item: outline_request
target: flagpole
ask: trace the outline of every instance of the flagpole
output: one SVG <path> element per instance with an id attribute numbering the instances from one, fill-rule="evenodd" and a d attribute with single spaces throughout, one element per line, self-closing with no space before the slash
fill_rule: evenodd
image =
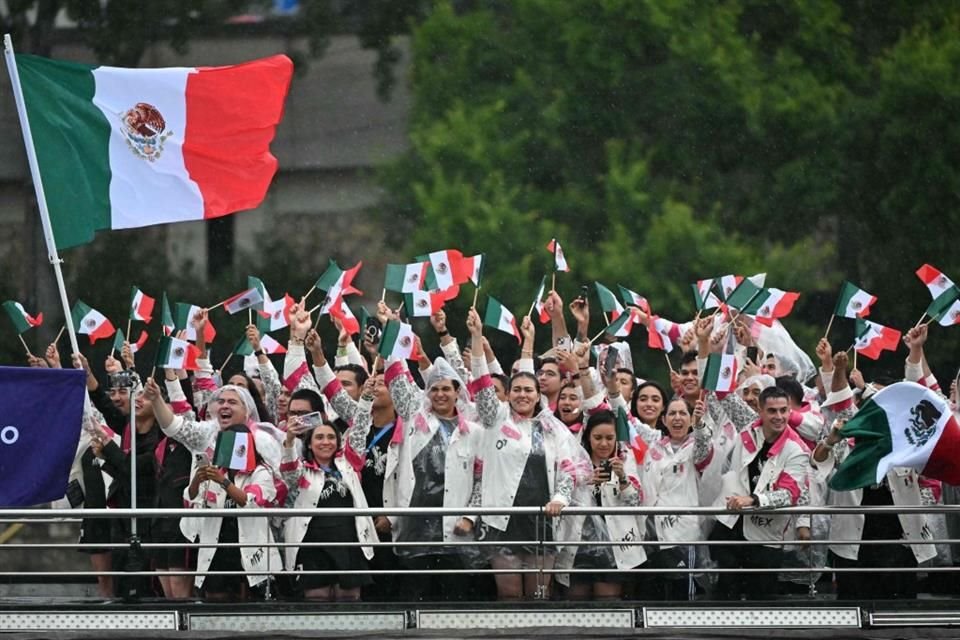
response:
<path id="1" fill-rule="evenodd" d="M 835 314 L 831 314 L 831 317 L 827 327 L 824 335 L 824 339 L 827 339 L 831 329 L 833 321 L 836 316 Z"/>
<path id="2" fill-rule="evenodd" d="M 125 335 L 128 341 L 131 335 L 132 322 L 132 318 L 128 318 L 127 330 Z"/>
<path id="3" fill-rule="evenodd" d="M 552 292 L 556 290 L 555 281 L 556 283 L 556 272 L 555 269 L 552 275 L 551 288 Z"/>
<path id="4" fill-rule="evenodd" d="M 858 353 L 856 349 L 854 347 L 853 356 L 853 369 L 856 370 L 857 368 L 857 359 Z"/>
<path id="5" fill-rule="evenodd" d="M 589 343 L 591 345 L 598 339 L 606 332 L 606 326 L 605 328 L 590 340 Z"/>
<path id="6" fill-rule="evenodd" d="M 26 352 L 28 356 L 32 356 L 33 355 L 30 350 L 28 346 L 22 336 L 23 335 L 18 333 L 18 337 Z"/>
<path id="7" fill-rule="evenodd" d="M 315 283 L 301 299 L 303 301 L 304 301 L 317 289 L 316 285 Z"/>
<path id="8" fill-rule="evenodd" d="M 221 374 L 229 362 L 234 354 L 231 352 L 218 370 Z"/>
<path id="9" fill-rule="evenodd" d="M 80 353 L 76 335 L 71 318 L 71 310 L 66 291 L 61 267 L 62 261 L 58 253 L 51 225 L 41 176 L 27 113 L 15 58 L 12 40 L 9 34 L 4 34 L 4 53 L 13 91 L 30 170 L 38 205 L 49 261 L 53 267 L 65 318 L 68 319 L 67 325 L 71 349 L 74 354 Z"/>
<path id="10" fill-rule="evenodd" d="M 321 303 L 312 308 L 307 311 L 308 315 L 312 315 L 312 313 L 323 306 L 323 303 Z"/>
<path id="11" fill-rule="evenodd" d="M 667 365 L 668 363 L 668 368 L 671 373 L 675 372 L 674 371 L 672 367 L 672 364 L 669 358 L 669 354 L 665 351 L 664 350 L 664 355 Z"/>
<path id="12" fill-rule="evenodd" d="M 385 301 L 386 289 L 387 288 L 383 288 L 380 300 L 381 302 Z"/>
<path id="13" fill-rule="evenodd" d="M 927 316 L 926 310 L 921 317 L 917 322 L 914 327 L 915 328 L 920 326 L 923 321 Z"/>
<path id="14" fill-rule="evenodd" d="M 475 289 L 475 292 L 472 305 L 473 308 L 476 308 L 478 296 L 480 288 L 478 285 Z"/>
<path id="15" fill-rule="evenodd" d="M 52 344 L 56 344 L 62 336 L 62 335 L 66 328 L 66 325 L 63 325 L 59 331 L 55 339 L 54 339 Z"/>
<path id="16" fill-rule="evenodd" d="M 253 311 L 252 307 L 248 307 L 248 325 L 252 325 L 253 324 L 253 320 L 252 315 Z"/>

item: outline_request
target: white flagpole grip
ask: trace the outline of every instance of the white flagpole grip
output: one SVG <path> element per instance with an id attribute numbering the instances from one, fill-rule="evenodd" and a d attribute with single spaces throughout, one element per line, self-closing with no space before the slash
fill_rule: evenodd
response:
<path id="1" fill-rule="evenodd" d="M 9 34 L 4 34 L 4 52 L 18 114 L 39 211 L 45 240 L 48 251 L 48 259 L 53 267 L 62 305 L 72 353 L 76 354 L 80 353 L 71 315 L 71 309 L 67 296 L 61 268 L 62 261 L 59 256 L 54 238 L 41 177 L 24 100 L 15 58 L 12 40 Z"/>

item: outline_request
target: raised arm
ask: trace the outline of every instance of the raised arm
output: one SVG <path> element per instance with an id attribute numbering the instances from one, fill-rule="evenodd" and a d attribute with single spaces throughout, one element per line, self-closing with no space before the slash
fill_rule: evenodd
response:
<path id="1" fill-rule="evenodd" d="M 471 308 L 467 315 L 467 328 L 471 337 L 471 362 L 476 391 L 475 400 L 481 424 L 487 429 L 493 429 L 499 426 L 506 414 L 507 408 L 498 400 L 487 366 L 486 360 L 483 354 L 482 322 L 475 308 Z"/>

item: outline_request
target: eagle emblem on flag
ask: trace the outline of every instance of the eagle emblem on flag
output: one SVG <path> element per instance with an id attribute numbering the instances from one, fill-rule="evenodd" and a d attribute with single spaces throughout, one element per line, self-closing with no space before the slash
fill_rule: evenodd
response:
<path id="1" fill-rule="evenodd" d="M 916 447 L 923 447 L 934 433 L 936 424 L 940 418 L 942 414 L 940 410 L 927 400 L 922 400 L 910 410 L 911 419 L 909 425 L 903 432 L 910 444 Z"/>
<path id="2" fill-rule="evenodd" d="M 160 111 L 154 106 L 148 103 L 140 102 L 122 114 L 121 119 L 123 126 L 122 131 L 128 146 L 135 155 L 141 158 L 152 162 L 159 158 L 163 149 L 164 142 L 174 133 L 166 130 L 166 123 Z"/>
<path id="3" fill-rule="evenodd" d="M 404 336 L 399 340 L 399 344 L 404 348 L 409 348 L 412 342 L 411 338 L 408 336 Z"/>
<path id="4" fill-rule="evenodd" d="M 240 444 L 237 448 L 235 452 L 235 456 L 241 457 L 245 455 L 246 453 L 246 448 L 245 444 Z"/>

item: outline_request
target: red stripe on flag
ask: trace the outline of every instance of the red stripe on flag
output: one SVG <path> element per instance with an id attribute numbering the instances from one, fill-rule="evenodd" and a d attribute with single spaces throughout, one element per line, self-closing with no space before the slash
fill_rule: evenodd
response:
<path id="1" fill-rule="evenodd" d="M 940 480 L 952 485 L 960 484 L 960 425 L 952 415 L 948 420 L 922 472 L 924 476 Z"/>
<path id="2" fill-rule="evenodd" d="M 234 66 L 202 68 L 188 76 L 186 87 L 186 127 L 183 146 L 184 164 L 191 178 L 197 183 L 204 201 L 204 218 L 213 218 L 256 207 L 261 203 L 277 168 L 277 161 L 268 148 L 281 119 L 293 69 L 292 61 L 282 54 Z"/>

